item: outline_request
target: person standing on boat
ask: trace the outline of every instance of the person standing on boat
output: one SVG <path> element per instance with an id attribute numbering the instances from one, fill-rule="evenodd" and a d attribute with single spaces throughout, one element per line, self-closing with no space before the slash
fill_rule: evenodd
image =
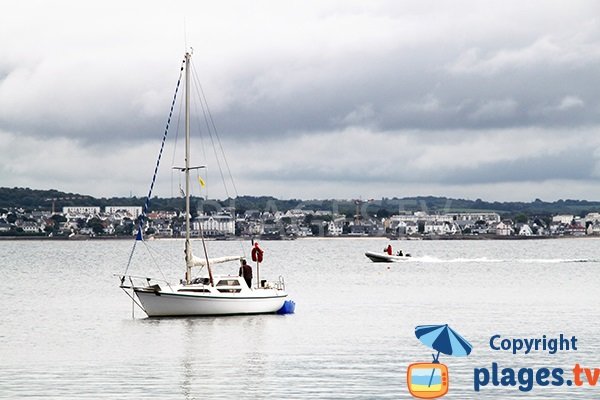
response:
<path id="1" fill-rule="evenodd" d="M 241 259 L 241 266 L 239 270 L 239 276 L 243 276 L 243 277 L 247 284 L 249 288 L 252 288 L 251 283 L 253 275 L 252 274 L 252 266 L 248 265 L 245 259 Z"/>
<path id="2" fill-rule="evenodd" d="M 388 254 L 388 255 L 392 255 L 393 253 L 392 247 L 393 246 L 389 245 L 384 249 L 384 252 Z"/>

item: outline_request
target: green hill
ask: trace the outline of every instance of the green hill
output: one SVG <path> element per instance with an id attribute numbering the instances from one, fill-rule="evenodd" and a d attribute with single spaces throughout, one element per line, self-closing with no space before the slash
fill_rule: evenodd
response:
<path id="1" fill-rule="evenodd" d="M 203 201 L 199 198 L 192 198 L 195 207 L 202 207 L 207 210 L 216 209 L 218 205 L 222 207 L 234 206 L 238 213 L 249 210 L 270 211 L 286 211 L 297 208 L 308 210 L 332 211 L 349 216 L 354 215 L 358 206 L 361 212 L 374 216 L 384 217 L 402 212 L 425 211 L 429 213 L 464 212 L 496 212 L 508 217 L 522 215 L 543 215 L 570 214 L 582 216 L 590 212 L 600 212 L 600 202 L 583 200 L 560 200 L 553 202 L 547 202 L 537 199 L 532 202 L 487 202 L 480 199 L 474 200 L 429 196 L 398 198 L 384 198 L 377 200 L 358 201 L 352 200 L 301 200 L 297 199 L 283 200 L 268 196 L 241 196 L 235 199 Z M 126 197 L 96 198 L 92 196 L 51 190 L 40 190 L 25 188 L 12 188 L 0 187 L 0 208 L 21 208 L 33 210 L 59 210 L 65 206 L 96 206 L 103 207 L 108 205 L 143 206 L 145 199 L 136 197 Z M 152 198 L 151 203 L 151 210 L 178 210 L 183 208 L 183 200 L 179 198 Z"/>

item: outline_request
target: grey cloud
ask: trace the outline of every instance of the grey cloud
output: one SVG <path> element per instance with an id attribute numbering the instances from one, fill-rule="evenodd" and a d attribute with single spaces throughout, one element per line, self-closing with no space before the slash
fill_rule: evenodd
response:
<path id="1" fill-rule="evenodd" d="M 506 162 L 497 162 L 471 169 L 460 169 L 449 171 L 444 171 L 438 182 L 446 181 L 452 184 L 477 184 L 486 183 L 490 184 L 506 182 L 524 182 L 554 180 L 589 180 L 593 178 L 594 159 L 586 152 L 582 154 L 562 154 L 550 157 L 537 157 Z"/>
<path id="2" fill-rule="evenodd" d="M 487 36 L 469 37 L 469 29 L 482 29 L 469 19 L 465 25 L 457 24 L 455 33 L 439 31 L 450 26 L 430 27 L 436 36 L 425 42 L 415 37 L 416 47 L 403 37 L 388 36 L 389 43 L 381 48 L 370 48 L 378 43 L 365 43 L 364 49 L 340 50 L 327 48 L 327 38 L 313 46 L 323 46 L 323 55 L 311 61 L 315 51 L 294 53 L 250 61 L 252 69 L 230 69 L 229 100 L 215 112 L 216 121 L 223 132 L 241 137 L 293 135 L 298 132 L 308 133 L 348 126 L 374 127 L 390 131 L 401 129 L 437 130 L 458 129 L 483 129 L 500 127 L 576 125 L 600 123 L 600 101 L 595 87 L 600 83 L 600 45 L 598 29 L 588 26 L 581 38 L 567 29 L 567 39 L 548 35 L 546 26 L 508 35 L 498 26 L 491 26 Z M 135 74 L 131 65 L 122 68 L 122 77 L 118 72 L 120 59 L 104 59 L 98 68 L 89 62 L 69 67 L 73 73 L 82 69 L 91 69 L 87 83 L 81 77 L 53 76 L 43 68 L 44 62 L 30 67 L 40 77 L 32 82 L 24 79 L 21 84 L 40 84 L 39 79 L 55 82 L 36 94 L 41 101 L 24 100 L 22 107 L 32 106 L 31 115 L 25 119 L 19 114 L 0 113 L 0 128 L 34 135 L 75 137 L 88 142 L 116 141 L 125 138 L 132 140 L 162 131 L 176 72 L 173 67 L 171 76 L 157 74 L 150 65 Z M 165 113 L 144 114 L 137 102 L 145 91 L 155 89 L 164 95 Z M 389 29 L 405 26 L 407 19 L 397 8 L 388 8 Z M 551 106 L 566 98 L 581 99 L 577 107 L 552 110 Z M 6 73 L 0 84 L 0 99 L 7 80 L 16 73 L 16 69 Z M 55 100 L 62 110 L 42 110 L 44 101 L 51 104 Z M 126 84 L 125 77 L 129 73 L 137 84 Z M 107 75 L 100 67 L 112 62 Z M 423 15 L 423 24 L 436 16 Z M 15 93 L 4 93 L 6 103 Z M 357 120 L 357 110 L 363 110 Z M 205 81 L 211 76 L 200 76 Z M 168 71 L 163 65 L 160 72 Z"/>
<path id="3" fill-rule="evenodd" d="M 286 98 L 264 99 L 258 104 L 232 106 L 219 120 L 226 120 L 224 127 L 227 132 L 255 135 L 276 135 L 317 131 L 345 126 L 375 126 L 385 130 L 412 129 L 430 130 L 507 128 L 521 126 L 580 126 L 600 123 L 600 100 L 594 87 L 600 80 L 600 63 L 578 70 L 553 68 L 524 70 L 505 75 L 489 76 L 453 76 L 414 62 L 408 53 L 406 62 L 412 67 L 397 67 L 402 61 L 391 64 L 387 70 L 366 65 L 362 66 L 366 72 L 352 80 L 337 82 L 335 77 L 310 91 L 298 91 Z M 366 104 L 370 113 L 362 113 L 360 120 L 351 117 Z M 566 99 L 579 99 L 568 108 L 562 102 Z"/>
<path id="4" fill-rule="evenodd" d="M 309 177 L 315 181 L 346 182 L 352 182 L 356 184 L 367 184 L 374 181 L 395 184 L 432 183 L 448 185 L 492 184 L 497 183 L 539 181 L 562 179 L 569 180 L 600 180 L 600 178 L 594 175 L 595 161 L 590 155 L 562 155 L 558 157 L 542 157 L 523 160 L 496 162 L 473 168 L 449 168 L 443 165 L 434 165 L 427 171 L 417 171 L 408 166 L 404 166 L 405 170 L 400 172 L 396 171 L 389 173 L 364 171 L 360 170 L 332 170 L 320 167 L 308 166 L 304 168 L 279 170 L 267 174 L 263 173 L 255 178 L 287 182 L 304 181 Z"/>
<path id="5" fill-rule="evenodd" d="M 273 1 L 250 7 L 243 2 L 212 6 L 203 14 L 194 9 L 188 41 L 196 47 L 195 61 L 221 137 L 229 139 L 237 157 L 244 160 L 260 153 L 263 164 L 237 165 L 249 178 L 278 181 L 282 185 L 303 180 L 367 185 L 417 183 L 442 186 L 534 181 L 598 179 L 598 156 L 579 137 L 593 138 L 600 126 L 600 28 L 596 20 L 600 7 L 597 2 L 549 3 L 542 1 L 486 4 L 474 1 L 438 2 L 315 2 L 293 12 Z M 70 30 L 47 21 L 44 14 L 54 11 L 42 5 L 32 15 L 21 5 L 21 18 L 0 16 L 0 34 L 22 35 L 23 42 L 6 43 L 0 51 L 0 132 L 45 142 L 54 150 L 46 156 L 69 157 L 65 152 L 109 153 L 113 148 L 133 148 L 151 140 L 161 140 L 182 55 L 173 50 L 171 31 L 182 32 L 176 18 L 165 18 L 161 29 L 143 20 L 129 31 L 129 17 L 137 12 L 132 4 L 117 19 L 118 32 L 103 22 L 111 21 L 112 11 L 98 8 L 102 23 L 91 21 L 89 30 L 79 14 L 68 14 L 71 5 L 59 2 L 60 20 L 77 20 L 79 36 L 71 41 Z M 515 131 L 553 143 L 562 134 L 578 143 L 563 150 L 503 148 L 506 153 L 515 152 L 514 156 L 469 163 L 454 163 L 445 151 L 459 151 L 452 143 L 473 144 L 471 152 L 494 152 L 500 137 L 515 141 Z M 154 22 L 162 19 L 163 8 L 145 3 L 143 13 Z M 20 26 L 29 20 L 40 28 L 38 33 Z M 266 151 L 287 152 L 266 162 Z M 180 110 L 178 105 L 171 123 L 174 136 Z M 94 161 L 117 163 L 114 159 L 98 156 Z M 68 148 L 58 138 L 74 143 Z M 259 11 L 246 18 L 248 10 Z M 254 148 L 250 157 L 243 151 Z M 385 154 L 381 149 L 399 153 Z"/>
<path id="6" fill-rule="evenodd" d="M 262 168 L 255 172 L 252 167 L 245 171 L 245 178 L 251 180 L 263 179 L 288 183 L 292 185 L 309 180 L 315 182 L 344 182 L 355 185 L 368 185 L 374 182 L 400 185 L 408 184 L 468 185 L 549 181 L 554 180 L 587 181 L 598 180 L 599 144 L 594 138 L 594 132 L 578 132 L 576 140 L 568 141 L 558 132 L 549 133 L 542 131 L 535 132 L 514 132 L 505 138 L 496 131 L 494 141 L 485 142 L 485 134 L 471 134 L 472 140 L 464 139 L 465 133 L 455 132 L 433 139 L 437 149 L 424 155 L 424 161 L 419 153 L 428 148 L 430 139 L 415 132 L 402 133 L 408 140 L 397 142 L 393 140 L 393 135 L 371 137 L 371 143 L 340 143 L 337 148 L 331 147 L 331 159 L 314 162 L 328 152 L 322 151 L 315 155 L 307 154 L 305 158 L 283 155 L 285 168 L 280 168 L 282 162 L 273 157 L 271 167 Z M 336 140 L 320 137 L 317 142 L 322 146 L 330 146 Z M 283 151 L 275 148 L 275 155 Z M 463 149 L 469 143 L 468 151 Z M 519 141 L 521 135 L 526 136 Z"/>

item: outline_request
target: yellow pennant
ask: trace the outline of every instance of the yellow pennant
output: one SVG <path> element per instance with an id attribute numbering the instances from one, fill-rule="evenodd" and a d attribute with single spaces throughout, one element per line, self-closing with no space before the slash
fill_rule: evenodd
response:
<path id="1" fill-rule="evenodd" d="M 201 177 L 198 176 L 198 180 L 202 188 L 203 186 L 203 189 L 206 185 L 204 181 Z"/>

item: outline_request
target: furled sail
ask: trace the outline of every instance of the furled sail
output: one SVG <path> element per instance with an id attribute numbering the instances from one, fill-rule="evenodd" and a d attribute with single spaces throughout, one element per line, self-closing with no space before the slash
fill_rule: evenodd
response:
<path id="1" fill-rule="evenodd" d="M 211 265 L 216 264 L 223 263 L 231 261 L 238 261 L 242 259 L 244 257 L 240 256 L 223 256 L 225 257 L 221 257 L 211 258 L 208 260 Z M 207 263 L 206 258 L 198 257 L 194 255 L 192 255 L 192 260 L 193 266 L 200 267 L 204 267 Z"/>

